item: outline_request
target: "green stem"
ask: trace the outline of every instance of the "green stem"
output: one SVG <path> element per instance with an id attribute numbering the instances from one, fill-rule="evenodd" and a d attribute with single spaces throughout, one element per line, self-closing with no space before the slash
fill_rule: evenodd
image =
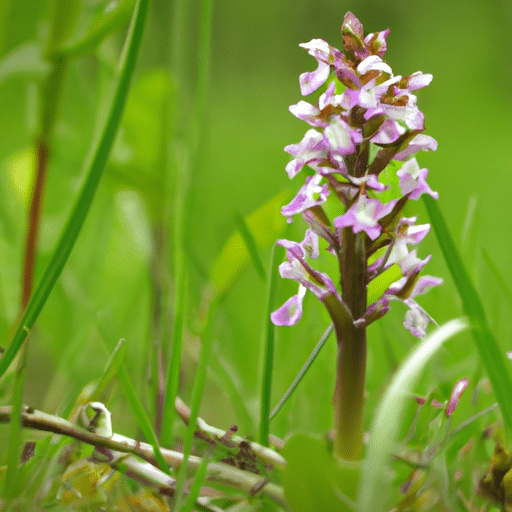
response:
<path id="1" fill-rule="evenodd" d="M 365 327 L 355 327 L 353 322 L 341 329 L 335 324 L 338 346 L 337 376 L 333 401 L 334 405 L 334 426 L 335 430 L 334 449 L 339 457 L 349 460 L 357 460 L 362 457 L 363 449 L 364 415 L 364 396 L 367 344 Z M 364 233 L 354 234 L 351 228 L 344 228 L 343 233 L 343 240 L 339 255 L 342 293 L 343 300 L 350 311 L 353 319 L 361 318 L 365 313 L 367 305 L 367 290 L 366 285 L 367 263 L 364 242 Z"/>

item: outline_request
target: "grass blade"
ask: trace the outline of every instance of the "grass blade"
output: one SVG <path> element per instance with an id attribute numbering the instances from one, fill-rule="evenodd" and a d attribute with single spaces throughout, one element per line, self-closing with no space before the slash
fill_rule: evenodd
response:
<path id="1" fill-rule="evenodd" d="M 207 468 L 209 461 L 205 456 L 202 460 L 197 470 L 186 500 L 180 512 L 191 512 L 197 506 L 196 501 L 199 496 L 201 489 L 203 483 L 206 476 Z"/>
<path id="2" fill-rule="evenodd" d="M 271 313 L 274 308 L 276 290 L 278 279 L 278 265 L 282 259 L 282 250 L 283 248 L 274 244 L 271 254 L 270 271 L 270 278 L 268 282 L 267 302 L 267 306 L 265 314 L 264 333 L 264 344 L 263 373 L 261 394 L 260 413 L 259 443 L 264 446 L 269 446 L 270 405 L 273 365 L 274 357 L 275 327 L 270 318 Z"/>
<path id="3" fill-rule="evenodd" d="M 94 153 L 84 182 L 81 191 L 51 259 L 28 304 L 19 326 L 10 344 L 0 361 L 0 377 L 4 374 L 30 332 L 65 265 L 83 225 L 90 208 L 113 144 L 121 118 L 142 37 L 148 6 L 149 0 L 138 0 L 136 6 L 128 34 L 121 61 L 120 74 L 116 89 L 106 123 L 99 142 L 94 149 Z"/>
<path id="4" fill-rule="evenodd" d="M 478 351 L 488 375 L 500 407 L 506 430 L 510 433 L 512 432 L 512 380 L 510 372 L 510 365 L 488 326 L 483 306 L 479 296 L 471 281 L 449 231 L 438 204 L 432 197 L 424 194 L 423 199 L 444 257 L 460 295 L 463 304 L 463 308 L 473 327 L 472 332 Z"/>
<path id="5" fill-rule="evenodd" d="M 377 512 L 385 510 L 386 505 L 383 500 L 383 496 L 390 496 L 387 490 L 389 486 L 384 477 L 387 473 L 387 464 L 394 449 L 395 440 L 401 424 L 400 419 L 407 401 L 414 389 L 415 384 L 429 360 L 445 341 L 468 327 L 467 321 L 461 319 L 455 319 L 438 328 L 430 334 L 411 352 L 395 375 L 384 395 L 379 406 L 372 425 L 369 444 L 363 466 L 359 491 L 359 512 Z"/>
<path id="6" fill-rule="evenodd" d="M 120 366 L 118 376 L 125 395 L 130 405 L 145 438 L 153 447 L 155 458 L 160 469 L 168 475 L 170 475 L 170 470 L 161 453 L 157 437 L 155 432 L 151 424 L 149 417 L 136 393 L 131 380 L 124 366 Z"/>
<path id="7" fill-rule="evenodd" d="M 505 295 L 510 305 L 512 306 L 512 293 L 507 285 L 505 280 L 503 276 L 494 262 L 487 251 L 482 247 L 482 254 L 485 261 L 495 278 L 502 291 Z"/>
<path id="8" fill-rule="evenodd" d="M 176 485 L 176 500 L 174 510 L 180 510 L 183 498 L 183 486 L 185 482 L 187 467 L 187 462 L 190 455 L 200 407 L 205 385 L 208 365 L 212 351 L 214 336 L 213 330 L 215 326 L 217 315 L 218 300 L 217 298 L 212 301 L 210 305 L 202 339 L 201 348 L 192 393 L 192 398 L 190 410 L 190 415 L 183 447 L 183 461 L 178 473 Z"/>
<path id="9" fill-rule="evenodd" d="M 160 438 L 163 446 L 171 448 L 173 444 L 174 437 L 175 400 L 178 392 L 181 361 L 181 353 L 183 338 L 184 314 L 186 287 L 185 270 L 183 264 L 176 267 L 180 268 L 181 272 L 177 273 L 176 290 L 175 313 L 171 352 L 166 384 L 163 409 L 162 426 Z"/>
<path id="10" fill-rule="evenodd" d="M 234 215 L 234 219 L 238 229 L 245 243 L 246 247 L 255 267 L 258 274 L 263 281 L 267 280 L 266 279 L 266 274 L 265 269 L 262 262 L 257 249 L 257 244 L 244 219 L 237 211 Z"/>
<path id="11" fill-rule="evenodd" d="M 272 420 L 293 393 L 304 376 L 320 352 L 333 330 L 334 325 L 331 323 L 322 336 L 309 357 L 288 389 L 280 401 L 276 406 L 270 415 L 269 419 Z"/>

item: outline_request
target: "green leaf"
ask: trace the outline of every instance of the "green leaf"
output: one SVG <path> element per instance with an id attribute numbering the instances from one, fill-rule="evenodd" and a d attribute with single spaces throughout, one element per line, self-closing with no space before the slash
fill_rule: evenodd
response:
<path id="1" fill-rule="evenodd" d="M 395 375 L 383 397 L 374 418 L 370 434 L 370 442 L 368 446 L 364 462 L 358 501 L 361 512 L 377 512 L 386 510 L 386 500 L 390 495 L 390 482 L 385 476 L 389 474 L 388 469 L 388 463 L 395 448 L 396 437 L 401 427 L 401 420 L 406 404 L 410 399 L 416 383 L 429 360 L 445 341 L 454 336 L 468 327 L 467 321 L 460 319 L 455 319 L 438 328 L 429 335 L 411 352 Z"/>
<path id="2" fill-rule="evenodd" d="M 218 295 L 224 294 L 231 286 L 250 260 L 250 256 L 241 234 L 237 230 L 227 241 L 212 266 L 210 273 L 210 281 Z M 282 234 L 286 226 L 286 222 L 280 211 L 281 207 L 286 201 L 289 196 L 289 192 L 282 192 L 276 196 L 246 217 L 245 222 L 258 248 L 270 247 Z"/>
<path id="3" fill-rule="evenodd" d="M 282 453 L 287 461 L 287 466 L 283 474 L 283 485 L 286 499 L 294 512 L 318 512 L 323 511 L 335 512 L 355 511 L 355 499 L 357 492 L 360 473 L 360 466 L 358 462 L 337 461 L 328 450 L 325 440 L 307 434 L 299 433 L 291 436 L 286 443 Z"/>

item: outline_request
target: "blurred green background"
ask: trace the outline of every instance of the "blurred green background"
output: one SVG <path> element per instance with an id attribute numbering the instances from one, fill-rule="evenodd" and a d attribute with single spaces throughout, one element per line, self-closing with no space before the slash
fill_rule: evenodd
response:
<path id="1" fill-rule="evenodd" d="M 509 50 L 512 27 L 512 4 L 507 1 L 394 1 L 264 0 L 256 4 L 234 0 L 215 0 L 212 23 L 211 68 L 205 126 L 189 127 L 192 94 L 196 83 L 199 3 L 188 0 L 183 18 L 173 20 L 173 2 L 153 1 L 124 126 L 87 222 L 68 263 L 39 320 L 31 342 L 25 402 L 53 413 L 74 399 L 86 383 L 100 375 L 109 352 L 121 337 L 128 341 L 127 363 L 140 394 L 147 393 L 146 364 L 152 348 L 151 258 L 154 251 L 154 215 L 171 215 L 174 200 L 159 210 L 159 193 L 167 160 L 156 143 L 162 126 L 153 115 L 168 98 L 172 112 L 168 135 L 180 141 L 191 130 L 205 134 L 193 176 L 190 213 L 185 230 L 190 273 L 182 393 L 187 398 L 198 348 L 196 326 L 201 313 L 201 297 L 212 265 L 235 228 L 234 212 L 247 216 L 282 191 L 294 192 L 302 185 L 300 176 L 290 182 L 284 170 L 288 157 L 282 147 L 300 141 L 308 127 L 289 113 L 287 108 L 300 100 L 298 74 L 316 68 L 316 61 L 297 45 L 317 37 L 341 48 L 340 28 L 344 13 L 350 9 L 362 22 L 367 33 L 391 28 L 385 60 L 402 76 L 418 70 L 434 74 L 433 84 L 418 93 L 418 105 L 425 115 L 427 132 L 439 142 L 438 152 L 418 155 L 420 166 L 429 168 L 429 185 L 440 194 L 440 205 L 485 303 L 490 323 L 504 350 L 511 348 L 510 309 L 488 266 L 481 260 L 484 247 L 511 287 L 512 245 L 512 163 L 508 155 L 512 131 L 512 55 Z M 34 43 L 34 49 L 0 67 L 0 265 L 0 344 L 6 346 L 19 309 L 21 265 L 26 225 L 26 194 L 20 193 L 38 128 L 38 88 L 45 73 L 44 62 L 35 55 L 47 32 L 52 1 L 0 1 L 0 53 L 4 58 L 21 45 Z M 37 276 L 45 268 L 81 183 L 84 163 L 112 82 L 126 24 L 89 55 L 72 60 L 67 71 L 56 125 L 45 198 Z M 201 414 L 222 429 L 238 422 L 244 435 L 256 433 L 266 286 L 249 265 L 227 291 L 219 312 L 211 376 Z M 295 395 L 271 425 L 272 433 L 283 436 L 290 430 L 308 429 L 323 432 L 330 428 L 335 349 L 332 339 Z M 315 298 L 307 297 L 302 321 L 294 328 L 278 328 L 273 403 L 279 401 L 329 322 Z M 369 330 L 368 399 L 370 413 L 392 368 L 416 341 L 401 327 L 406 308 L 395 305 L 388 315 Z M 419 248 L 419 256 L 435 255 L 424 271 L 447 281 L 418 301 L 440 324 L 461 314 L 459 300 L 432 232 Z M 420 391 L 428 392 L 434 382 L 448 389 L 458 377 L 474 375 L 480 367 L 469 334 L 450 342 L 431 366 Z M 90 24 L 91 16 L 106 3 L 87 0 L 79 18 L 78 33 Z M 419 223 L 429 222 L 421 202 L 408 205 L 407 215 L 419 215 Z M 296 292 L 296 283 L 281 282 L 278 304 Z M 299 240 L 305 226 L 296 221 L 285 236 Z M 114 425 L 131 422 L 113 405 Z M 268 268 L 271 247 L 261 249 L 261 257 Z M 173 282 L 167 292 L 172 305 Z"/>

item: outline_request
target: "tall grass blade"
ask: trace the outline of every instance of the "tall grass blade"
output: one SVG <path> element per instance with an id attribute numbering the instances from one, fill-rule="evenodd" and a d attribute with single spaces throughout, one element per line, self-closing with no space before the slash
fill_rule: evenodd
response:
<path id="1" fill-rule="evenodd" d="M 179 267 L 181 275 L 177 275 L 174 326 L 173 331 L 171 352 L 166 384 L 163 411 L 162 426 L 160 438 L 162 445 L 169 448 L 173 447 L 174 435 L 175 401 L 178 392 L 183 337 L 186 284 L 184 261 Z"/>
<path id="2" fill-rule="evenodd" d="M 114 141 L 121 118 L 142 38 L 143 30 L 148 9 L 149 0 L 138 0 L 134 12 L 128 33 L 121 61 L 119 78 L 106 123 L 99 141 L 96 145 L 86 178 L 66 226 L 63 231 L 53 255 L 28 304 L 19 326 L 10 344 L 0 361 L 0 376 L 3 375 L 18 352 L 37 319 L 63 268 L 71 252 L 89 211 Z"/>
<path id="3" fill-rule="evenodd" d="M 464 311 L 468 316 L 473 327 L 472 332 L 480 357 L 486 370 L 499 404 L 507 432 L 512 433 L 512 379 L 510 371 L 510 365 L 488 326 L 483 306 L 479 296 L 471 281 L 449 231 L 437 202 L 431 197 L 424 193 L 423 199 L 444 257 L 462 300 Z"/>
<path id="4" fill-rule="evenodd" d="M 278 265 L 282 258 L 282 248 L 274 243 L 271 254 L 270 271 L 270 278 L 268 282 L 267 297 L 267 304 L 264 322 L 264 348 L 262 384 L 261 394 L 260 411 L 259 443 L 264 446 L 269 446 L 270 405 L 273 367 L 274 361 L 275 327 L 271 320 L 270 315 L 274 308 L 276 290 L 278 279 Z"/>
<path id="5" fill-rule="evenodd" d="M 468 327 L 467 321 L 463 319 L 455 319 L 438 328 L 426 337 L 411 353 L 405 360 L 395 375 L 384 395 L 376 413 L 371 430 L 369 443 L 363 466 L 359 490 L 359 512 L 380 512 L 386 509 L 385 497 L 389 496 L 390 482 L 386 480 L 387 467 L 395 446 L 396 437 L 401 425 L 401 417 L 407 401 L 411 399 L 411 394 L 418 379 L 429 360 L 445 341 L 454 336 Z"/>

